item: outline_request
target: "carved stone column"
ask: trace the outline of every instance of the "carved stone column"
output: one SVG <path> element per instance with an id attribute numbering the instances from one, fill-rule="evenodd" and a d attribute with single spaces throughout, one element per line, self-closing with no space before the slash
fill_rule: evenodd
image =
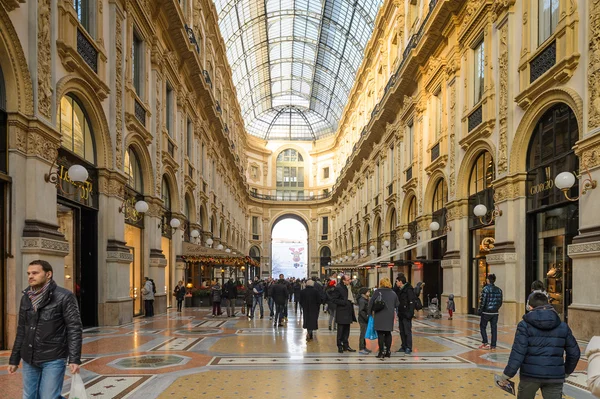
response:
<path id="1" fill-rule="evenodd" d="M 468 276 L 470 264 L 469 263 L 469 235 L 467 211 L 467 199 L 462 199 L 447 203 L 447 212 L 448 224 L 451 229 L 447 235 L 447 251 L 442 260 L 443 275 L 444 299 L 450 294 L 453 294 L 455 298 L 456 309 L 458 313 L 468 313 L 469 308 L 468 299 L 468 293 L 469 285 Z"/>

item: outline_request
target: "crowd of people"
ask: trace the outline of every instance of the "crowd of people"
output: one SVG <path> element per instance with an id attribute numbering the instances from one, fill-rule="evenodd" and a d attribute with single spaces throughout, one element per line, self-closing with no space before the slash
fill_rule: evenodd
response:
<path id="1" fill-rule="evenodd" d="M 251 319 L 257 317 L 264 318 L 263 303 L 265 299 L 274 328 L 284 327 L 293 302 L 294 311 L 301 314 L 307 342 L 313 341 L 321 309 L 329 314 L 329 329 L 337 330 L 337 352 L 357 352 L 349 344 L 350 326 L 355 321 L 361 326 L 358 347 L 362 356 L 371 353 L 366 344 L 366 333 L 371 329 L 376 331 L 379 360 L 391 357 L 394 320 L 398 319 L 401 345 L 397 352 L 412 353 L 412 320 L 420 305 L 418 294 L 419 284 L 416 292 L 403 273 L 399 273 L 393 286 L 389 278 L 381 278 L 377 291 L 352 283 L 351 276 L 332 274 L 328 280 L 283 278 L 261 280 L 257 277 L 246 283 L 244 312 Z M 17 333 L 8 367 L 9 374 L 15 374 L 21 363 L 23 368 L 23 398 L 60 397 L 66 366 L 72 374 L 78 373 L 81 362 L 82 326 L 78 305 L 73 293 L 54 283 L 52 266 L 44 259 L 30 262 L 27 272 L 29 285 L 24 291 L 20 306 Z M 549 299 L 540 280 L 532 284 L 523 319 L 518 325 L 507 365 L 496 384 L 510 386 L 510 378 L 520 373 L 517 397 L 521 399 L 533 399 L 540 389 L 545 399 L 558 399 L 562 397 L 564 382 L 575 370 L 580 357 L 580 348 L 567 324 L 561 320 Z M 482 290 L 478 312 L 481 317 L 482 349 L 492 350 L 496 347 L 498 318 L 503 299 L 502 290 L 495 285 L 496 276 L 490 273 Z M 211 288 L 214 316 L 222 314 L 221 303 L 224 299 L 228 317 L 235 316 L 235 300 L 238 294 L 236 284 L 230 279 L 222 286 L 215 280 Z M 600 337 L 593 337 L 587 348 L 589 390 L 600 398 Z M 153 301 L 156 288 L 152 279 L 147 278 L 142 293 L 146 302 L 146 316 L 153 316 Z M 185 286 L 181 280 L 174 291 L 179 312 L 186 294 Z M 456 309 L 452 297 L 448 299 L 449 318 Z M 492 330 L 490 344 L 487 335 L 488 323 Z"/>

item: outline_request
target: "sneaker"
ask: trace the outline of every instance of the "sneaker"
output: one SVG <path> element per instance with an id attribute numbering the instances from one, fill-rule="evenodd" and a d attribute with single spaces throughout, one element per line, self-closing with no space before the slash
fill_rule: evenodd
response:
<path id="1" fill-rule="evenodd" d="M 395 352 L 399 353 L 403 353 L 407 350 L 406 349 L 405 347 L 401 347 Z"/>
<path id="2" fill-rule="evenodd" d="M 478 348 L 478 349 L 485 350 L 490 350 L 491 348 L 489 344 L 485 343 L 481 344 Z"/>
<path id="3" fill-rule="evenodd" d="M 412 352 L 412 350 L 408 348 L 405 350 L 405 354 L 408 355 L 410 355 Z"/>
<path id="4" fill-rule="evenodd" d="M 365 349 L 366 352 L 370 354 L 371 352 L 372 354 L 372 350 L 371 350 L 367 348 L 368 349 Z"/>
<path id="5" fill-rule="evenodd" d="M 368 355 L 369 353 L 370 352 L 365 349 L 362 350 L 361 349 L 358 353 L 361 355 Z"/>

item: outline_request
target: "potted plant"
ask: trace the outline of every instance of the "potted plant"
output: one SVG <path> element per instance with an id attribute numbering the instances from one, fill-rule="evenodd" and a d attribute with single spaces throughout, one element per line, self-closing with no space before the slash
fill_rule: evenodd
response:
<path id="1" fill-rule="evenodd" d="M 192 306 L 197 307 L 204 306 L 208 306 L 209 304 L 210 288 L 195 288 L 192 292 Z"/>

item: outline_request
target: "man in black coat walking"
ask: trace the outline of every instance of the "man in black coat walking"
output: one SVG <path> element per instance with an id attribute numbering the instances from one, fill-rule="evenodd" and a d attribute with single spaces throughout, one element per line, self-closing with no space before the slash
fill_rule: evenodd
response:
<path id="1" fill-rule="evenodd" d="M 401 341 L 401 348 L 396 352 L 403 352 L 408 355 L 412 353 L 412 320 L 414 317 L 416 298 L 413 287 L 407 281 L 406 277 L 402 272 L 397 275 L 395 291 L 398 297 L 400 304 L 397 311 Z"/>
<path id="2" fill-rule="evenodd" d="M 276 312 L 273 326 L 274 328 L 278 326 L 283 327 L 283 322 L 286 304 L 287 304 L 288 294 L 287 285 L 283 275 L 284 274 L 280 274 L 279 279 L 272 287 L 271 292 L 272 297 L 276 307 Z"/>
<path id="3" fill-rule="evenodd" d="M 235 317 L 235 303 L 237 296 L 237 289 L 235 284 L 232 278 L 229 278 L 228 282 L 223 286 L 223 297 L 227 299 L 226 305 L 227 313 L 227 317 Z"/>
<path id="4" fill-rule="evenodd" d="M 348 341 L 350 330 L 350 323 L 357 321 L 354 311 L 354 303 L 356 302 L 350 288 L 351 279 L 349 275 L 343 275 L 341 279 L 341 284 L 338 284 L 335 289 L 331 294 L 331 300 L 336 306 L 336 323 L 338 324 L 337 339 L 338 352 L 342 353 L 345 351 L 352 352 L 356 352 L 356 350 L 351 348 Z"/>

